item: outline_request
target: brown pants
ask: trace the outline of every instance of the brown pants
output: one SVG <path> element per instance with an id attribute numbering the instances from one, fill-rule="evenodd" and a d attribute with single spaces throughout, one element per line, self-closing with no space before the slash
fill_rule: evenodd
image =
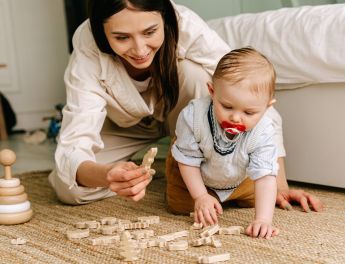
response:
<path id="1" fill-rule="evenodd" d="M 178 214 L 188 214 L 194 211 L 194 201 L 191 196 L 183 180 L 178 167 L 178 164 L 175 160 L 171 154 L 171 151 L 169 151 L 166 163 L 167 190 L 167 194 L 166 194 L 168 209 L 171 213 Z M 254 207 L 254 183 L 250 178 L 246 178 L 236 189 L 227 200 L 236 202 L 238 206 L 243 207 Z M 212 194 L 212 190 L 208 189 L 209 193 Z"/>

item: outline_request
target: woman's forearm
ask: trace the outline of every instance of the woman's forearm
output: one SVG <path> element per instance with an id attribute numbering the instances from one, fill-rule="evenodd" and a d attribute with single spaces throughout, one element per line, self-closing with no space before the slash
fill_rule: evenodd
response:
<path id="1" fill-rule="evenodd" d="M 91 161 L 83 161 L 78 168 L 76 178 L 78 184 L 82 186 L 89 187 L 108 187 L 109 183 L 106 179 L 107 174 L 113 165 L 111 164 L 101 164 Z"/>

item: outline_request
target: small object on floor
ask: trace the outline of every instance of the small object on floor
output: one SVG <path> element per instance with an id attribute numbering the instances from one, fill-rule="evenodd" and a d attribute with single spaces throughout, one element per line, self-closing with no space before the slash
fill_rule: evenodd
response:
<path id="1" fill-rule="evenodd" d="M 24 142 L 30 144 L 34 144 L 36 145 L 42 143 L 47 139 L 47 133 L 41 130 L 37 130 L 35 131 L 30 133 L 23 136 L 23 138 Z"/>
<path id="2" fill-rule="evenodd" d="M 135 230 L 131 232 L 132 237 L 137 240 L 142 239 L 146 239 L 150 238 L 154 236 L 154 230 Z"/>
<path id="3" fill-rule="evenodd" d="M 137 218 L 139 222 L 146 222 L 150 224 L 158 224 L 160 223 L 160 219 L 159 216 L 141 216 L 143 217 L 139 217 Z"/>
<path id="4" fill-rule="evenodd" d="M 216 248 L 222 247 L 222 245 L 221 241 L 215 238 L 216 237 L 211 237 L 211 245 Z"/>
<path id="5" fill-rule="evenodd" d="M 212 241 L 212 237 L 208 236 L 209 237 L 203 237 L 195 239 L 191 241 L 191 245 L 194 247 L 204 246 L 207 245 L 211 245 Z"/>
<path id="6" fill-rule="evenodd" d="M 130 233 L 127 231 L 123 231 L 120 238 L 120 244 L 119 248 L 120 250 L 120 254 L 123 258 L 124 261 L 133 261 L 138 260 L 138 254 L 140 253 L 140 249 L 138 249 L 136 242 L 137 241 L 132 240 L 131 237 Z"/>
<path id="7" fill-rule="evenodd" d="M 212 255 L 206 256 L 202 256 L 198 258 L 198 263 L 203 264 L 215 263 L 218 262 L 230 260 L 230 255 L 229 253 L 226 253 L 222 254 Z"/>
<path id="8" fill-rule="evenodd" d="M 26 244 L 27 240 L 26 242 L 26 239 L 20 238 L 15 238 L 17 239 L 12 239 L 11 242 L 12 245 L 22 245 Z"/>
<path id="9" fill-rule="evenodd" d="M 114 217 L 104 217 L 100 219 L 100 223 L 103 225 L 114 225 L 118 222 L 118 218 Z"/>
<path id="10" fill-rule="evenodd" d="M 191 227 L 192 230 L 199 230 L 203 228 L 203 224 L 200 222 L 201 223 L 194 222 L 192 226 Z"/>
<path id="11" fill-rule="evenodd" d="M 200 233 L 200 237 L 206 237 L 211 236 L 215 234 L 219 231 L 220 228 L 218 224 L 214 224 L 216 225 L 209 226 L 204 228 L 203 230 L 204 231 Z"/>
<path id="12" fill-rule="evenodd" d="M 10 225 L 24 223 L 28 221 L 32 218 L 33 213 L 30 202 L 27 199 L 27 195 L 24 191 L 24 187 L 20 184 L 20 180 L 17 178 L 12 178 L 11 167 L 16 161 L 16 156 L 14 152 L 8 149 L 5 149 L 0 152 L 0 164 L 4 166 L 4 170 L 5 174 L 4 178 L 0 179 L 0 224 L 6 225 Z"/>
<path id="13" fill-rule="evenodd" d="M 158 239 L 168 242 L 169 241 L 177 239 L 177 238 L 186 237 L 189 235 L 189 231 L 188 230 L 184 230 L 182 231 L 171 233 L 164 235 L 158 236 Z"/>
<path id="14" fill-rule="evenodd" d="M 120 241 L 120 236 L 118 235 L 115 235 L 111 236 L 102 236 L 94 238 L 90 238 L 89 241 L 91 245 L 105 245 L 114 244 L 119 241 Z"/>
<path id="15" fill-rule="evenodd" d="M 79 229 L 75 230 L 68 230 L 66 233 L 67 238 L 70 239 L 80 239 L 84 238 L 89 237 L 90 233 L 89 229 Z"/>

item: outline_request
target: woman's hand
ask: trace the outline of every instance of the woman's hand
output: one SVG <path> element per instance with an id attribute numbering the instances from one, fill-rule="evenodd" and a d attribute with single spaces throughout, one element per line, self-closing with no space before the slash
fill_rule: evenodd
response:
<path id="1" fill-rule="evenodd" d="M 216 198 L 211 195 L 207 193 L 205 193 L 195 199 L 194 212 L 194 221 L 198 223 L 202 222 L 203 226 L 213 225 L 218 223 L 218 219 L 217 214 L 222 214 L 222 208 L 220 204 Z"/>
<path id="2" fill-rule="evenodd" d="M 147 185 L 151 182 L 152 178 L 152 171 L 149 171 L 144 168 L 139 166 L 132 162 L 118 162 L 108 171 L 106 179 L 109 183 L 109 189 L 114 192 L 115 192 L 120 196 L 126 197 L 134 201 L 138 201 L 144 197 L 145 195 Z"/>
<path id="3" fill-rule="evenodd" d="M 291 206 L 290 202 L 295 202 L 299 203 L 305 212 L 310 212 L 312 208 L 314 211 L 319 212 L 323 210 L 323 203 L 316 197 L 302 190 L 289 189 L 283 190 L 278 190 L 276 201 L 276 204 L 281 208 L 287 210 L 292 210 L 292 206 Z"/>
<path id="4" fill-rule="evenodd" d="M 275 228 L 277 227 L 272 226 L 271 222 L 266 221 L 258 219 L 256 219 L 247 227 L 245 232 L 248 236 L 255 237 L 259 237 L 269 239 L 272 237 L 277 236 L 279 233 L 279 229 Z"/>

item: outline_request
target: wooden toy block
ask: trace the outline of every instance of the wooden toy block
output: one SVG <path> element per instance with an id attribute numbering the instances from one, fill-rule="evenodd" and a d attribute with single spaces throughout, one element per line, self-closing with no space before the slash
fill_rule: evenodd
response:
<path id="1" fill-rule="evenodd" d="M 229 226 L 231 227 L 221 228 L 219 230 L 219 234 L 222 235 L 241 235 L 239 234 L 244 233 L 244 228 L 241 226 Z"/>
<path id="2" fill-rule="evenodd" d="M 0 205 L 6 205 L 22 203 L 26 201 L 27 201 L 28 197 L 26 193 L 22 193 L 22 194 L 7 196 L 0 196 Z"/>
<path id="3" fill-rule="evenodd" d="M 165 235 L 159 236 L 157 237 L 161 240 L 167 241 L 166 242 L 177 239 L 178 238 L 185 237 L 189 235 L 189 231 L 188 230 L 184 230 L 182 231 L 176 232 L 167 234 Z"/>
<path id="4" fill-rule="evenodd" d="M 158 239 L 155 240 L 156 244 L 155 242 L 155 246 L 159 247 L 160 248 L 166 247 L 167 243 L 167 241 L 163 239 L 158 238 Z"/>
<path id="5" fill-rule="evenodd" d="M 147 228 L 149 227 L 149 223 L 145 222 L 135 222 L 133 223 L 128 223 L 122 224 L 125 230 L 142 229 Z"/>
<path id="6" fill-rule="evenodd" d="M 203 224 L 200 222 L 201 223 L 194 222 L 190 229 L 195 230 L 199 230 L 203 228 Z"/>
<path id="7" fill-rule="evenodd" d="M 144 240 L 139 240 L 141 241 L 137 241 L 137 247 L 140 249 L 144 249 L 148 248 L 148 242 Z"/>
<path id="8" fill-rule="evenodd" d="M 145 167 L 145 169 L 150 170 L 151 168 L 152 163 L 153 165 L 154 159 L 158 151 L 159 150 L 155 147 L 156 148 L 150 148 L 145 155 L 144 154 L 143 160 L 141 165 Z"/>
<path id="9" fill-rule="evenodd" d="M 139 222 L 145 222 L 151 224 L 158 224 L 160 223 L 160 219 L 159 216 L 141 216 L 143 217 L 139 217 L 137 218 Z"/>
<path id="10" fill-rule="evenodd" d="M 131 236 L 129 232 L 127 231 L 123 231 L 120 238 L 120 243 L 119 247 L 120 251 L 119 253 L 123 258 L 124 261 L 134 261 L 138 259 L 138 255 L 140 251 L 138 248 L 136 241 L 135 241 L 130 238 Z"/>
<path id="11" fill-rule="evenodd" d="M 119 235 L 115 235 L 113 236 L 102 236 L 94 238 L 90 238 L 89 241 L 90 244 L 93 245 L 106 245 L 113 244 L 121 240 Z"/>
<path id="12" fill-rule="evenodd" d="M 116 223 L 121 224 L 128 224 L 133 223 L 129 220 L 125 219 L 118 219 L 118 222 Z"/>
<path id="13" fill-rule="evenodd" d="M 208 237 L 204 237 L 195 239 L 191 241 L 191 245 L 194 247 L 207 245 L 211 245 L 212 241 L 212 239 L 209 235 Z"/>
<path id="14" fill-rule="evenodd" d="M 115 217 L 105 217 L 101 219 L 100 220 L 101 224 L 104 225 L 113 225 L 117 223 L 118 221 L 119 220 Z"/>
<path id="15" fill-rule="evenodd" d="M 86 222 L 85 221 L 82 221 L 75 223 L 75 227 L 79 229 L 85 229 L 86 227 Z"/>
<path id="16" fill-rule="evenodd" d="M 123 225 L 115 224 L 117 225 L 107 226 L 103 226 L 100 228 L 100 232 L 104 235 L 111 235 L 117 232 L 123 232 L 125 229 Z"/>
<path id="17" fill-rule="evenodd" d="M 213 247 L 217 248 L 222 247 L 222 245 L 221 241 L 213 237 L 211 237 L 211 243 L 210 243 Z"/>
<path id="18" fill-rule="evenodd" d="M 12 245 L 22 245 L 26 244 L 27 240 L 22 238 L 15 238 L 17 239 L 12 239 L 11 242 Z"/>
<path id="19" fill-rule="evenodd" d="M 180 241 L 169 242 L 167 245 L 168 250 L 171 251 L 183 251 L 188 249 L 188 242 L 184 240 L 180 240 Z"/>
<path id="20" fill-rule="evenodd" d="M 157 241 L 154 239 L 148 239 L 147 242 L 147 247 L 152 247 L 159 246 L 158 244 L 157 246 Z"/>
<path id="21" fill-rule="evenodd" d="M 132 231 L 131 234 L 134 239 L 140 239 L 149 238 L 154 236 L 154 231 L 152 230 L 134 230 L 136 231 Z"/>
<path id="22" fill-rule="evenodd" d="M 220 228 L 218 224 L 210 226 L 204 228 L 203 230 L 204 231 L 200 233 L 200 236 L 203 237 L 207 236 L 211 236 L 215 234 L 219 231 L 219 227 Z"/>
<path id="23" fill-rule="evenodd" d="M 66 234 L 67 238 L 71 240 L 72 239 L 79 239 L 89 237 L 90 234 L 89 229 L 78 229 L 76 230 L 70 230 L 66 232 Z"/>
<path id="24" fill-rule="evenodd" d="M 230 260 L 230 255 L 229 253 L 226 253 L 222 254 L 212 255 L 206 256 L 202 256 L 198 258 L 198 263 L 203 264 L 215 263 L 218 262 Z"/>
<path id="25" fill-rule="evenodd" d="M 87 228 L 92 229 L 98 229 L 100 227 L 100 223 L 98 221 L 92 220 L 94 221 L 81 221 L 76 223 L 75 226 L 77 228 L 83 229 Z"/>
<path id="26" fill-rule="evenodd" d="M 86 228 L 92 229 L 96 229 L 100 228 L 100 222 L 93 220 L 95 221 L 87 221 L 85 222 Z"/>

